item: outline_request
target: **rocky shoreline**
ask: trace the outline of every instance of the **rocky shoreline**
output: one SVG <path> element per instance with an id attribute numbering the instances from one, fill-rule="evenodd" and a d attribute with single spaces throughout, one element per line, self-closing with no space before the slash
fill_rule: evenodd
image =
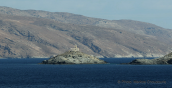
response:
<path id="1" fill-rule="evenodd" d="M 85 54 L 79 51 L 68 51 L 64 53 L 51 58 L 47 60 L 42 61 L 40 64 L 105 64 L 108 63 L 95 57 L 90 55 Z"/>
<path id="2" fill-rule="evenodd" d="M 129 63 L 122 63 L 125 64 L 138 65 L 159 65 L 168 64 L 166 65 L 172 64 L 172 52 L 168 54 L 163 57 L 154 59 L 136 59 L 132 61 Z"/>

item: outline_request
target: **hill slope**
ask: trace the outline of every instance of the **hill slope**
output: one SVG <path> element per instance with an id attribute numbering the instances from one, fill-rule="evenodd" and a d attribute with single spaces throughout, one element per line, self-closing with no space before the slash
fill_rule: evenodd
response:
<path id="1" fill-rule="evenodd" d="M 5 14 L 19 16 L 25 16 L 29 17 L 44 18 L 49 19 L 60 22 L 65 23 L 69 23 L 83 25 L 87 25 L 98 26 L 108 28 L 112 28 L 124 30 L 135 33 L 142 35 L 148 35 L 157 37 L 157 39 L 167 43 L 170 44 L 172 43 L 172 30 L 162 28 L 162 27 L 157 26 L 153 24 L 143 22 L 128 20 L 110 20 L 95 18 L 88 17 L 80 15 L 73 14 L 64 12 L 49 12 L 45 11 L 31 10 L 20 10 L 7 7 L 0 7 L 0 14 Z M 171 41 L 168 41 L 169 40 Z"/>
<path id="2" fill-rule="evenodd" d="M 86 17 L 84 16 L 67 13 L 54 13 L 42 11 L 27 10 L 25 11 L 14 9 L 6 7 L 0 7 L 0 57 L 11 57 L 15 58 L 22 57 L 20 58 L 29 57 L 48 57 L 54 55 L 59 54 L 69 49 L 74 45 L 77 44 L 81 51 L 88 54 L 93 54 L 97 56 L 112 57 L 133 57 L 131 56 L 138 57 L 153 57 L 151 56 L 157 57 L 162 56 L 168 53 L 172 50 L 172 45 L 170 45 L 172 42 L 171 38 L 172 36 L 172 31 L 167 29 L 162 28 L 152 24 L 142 22 L 127 20 L 123 20 L 113 21 L 95 18 Z"/>

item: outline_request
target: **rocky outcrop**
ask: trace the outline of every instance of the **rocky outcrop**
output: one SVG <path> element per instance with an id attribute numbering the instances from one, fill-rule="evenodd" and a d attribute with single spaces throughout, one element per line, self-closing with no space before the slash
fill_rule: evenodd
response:
<path id="1" fill-rule="evenodd" d="M 51 58 L 47 60 L 42 61 L 41 65 L 42 64 L 103 64 L 108 63 L 104 61 L 97 58 L 96 57 L 85 54 L 79 51 L 68 51 L 64 53 Z"/>
<path id="2" fill-rule="evenodd" d="M 159 64 L 172 64 L 172 52 L 168 54 L 163 57 L 154 59 L 138 59 L 131 61 L 133 62 L 131 62 L 127 64 L 140 65 L 152 65 L 156 64 L 154 65 Z"/>

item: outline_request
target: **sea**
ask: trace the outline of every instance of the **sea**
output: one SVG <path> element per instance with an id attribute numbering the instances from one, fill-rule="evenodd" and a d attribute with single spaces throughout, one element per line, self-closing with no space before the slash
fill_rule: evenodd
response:
<path id="1" fill-rule="evenodd" d="M 119 64 L 122 63 L 127 63 L 138 58 L 99 58 L 109 63 L 107 64 L 90 64 L 68 65 L 53 65 L 37 64 L 49 58 L 33 58 L 31 59 L 0 59 L 0 88 L 172 88 L 172 65 L 129 65 Z"/>

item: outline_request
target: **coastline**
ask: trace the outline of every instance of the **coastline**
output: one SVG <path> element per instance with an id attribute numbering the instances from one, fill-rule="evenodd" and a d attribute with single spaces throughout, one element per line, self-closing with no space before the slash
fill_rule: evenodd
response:
<path id="1" fill-rule="evenodd" d="M 125 59 L 127 58 L 132 59 L 130 58 L 137 59 L 148 59 L 161 58 L 159 57 L 102 57 L 98 59 Z M 13 58 L 10 57 L 6 58 L 0 58 L 1 59 L 44 59 L 45 58 L 46 59 L 51 57 L 39 57 L 25 58 L 17 57 Z"/>

